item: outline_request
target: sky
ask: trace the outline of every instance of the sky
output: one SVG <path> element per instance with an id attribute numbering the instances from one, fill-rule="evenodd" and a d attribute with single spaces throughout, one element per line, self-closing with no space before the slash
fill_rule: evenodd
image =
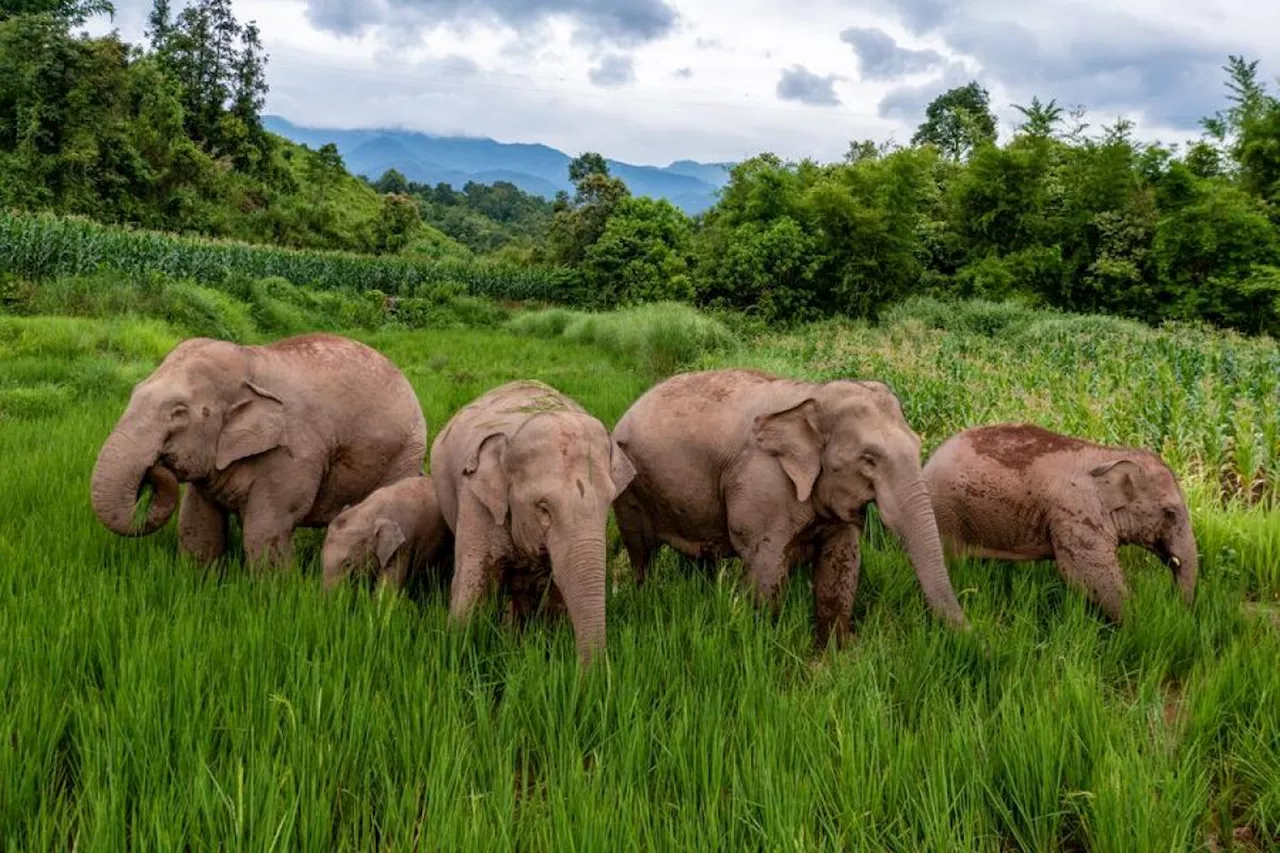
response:
<path id="1" fill-rule="evenodd" d="M 1177 143 L 1199 136 L 1198 120 L 1225 106 L 1224 65 L 1230 53 L 1261 60 L 1264 80 L 1280 75 L 1280 4 L 1221 0 L 904 0 L 232 0 L 238 19 L 258 22 L 269 57 L 267 112 L 313 127 L 381 127 L 549 144 L 573 155 L 588 150 L 633 163 L 664 165 L 674 160 L 736 161 L 767 150 L 787 158 L 840 159 L 853 139 L 907 143 L 932 97 L 974 79 L 987 89 L 1005 135 L 1019 116 L 1012 105 L 1054 99 L 1060 106 L 1083 105 L 1094 130 L 1122 115 L 1136 123 L 1139 137 Z M 129 40 L 140 40 L 150 0 L 118 0 L 114 26 Z"/>

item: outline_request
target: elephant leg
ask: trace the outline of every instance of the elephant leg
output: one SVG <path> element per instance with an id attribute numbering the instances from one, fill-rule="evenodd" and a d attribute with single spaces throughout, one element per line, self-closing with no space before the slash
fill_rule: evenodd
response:
<path id="1" fill-rule="evenodd" d="M 746 572 L 746 578 L 758 604 L 767 605 L 776 617 L 780 607 L 779 588 L 790 567 L 787 559 L 790 542 L 794 535 L 784 519 L 736 518 L 731 506 L 729 512 L 730 542 L 735 552 L 742 558 Z"/>
<path id="2" fill-rule="evenodd" d="M 211 563 L 224 555 L 227 549 L 228 519 L 227 513 L 194 484 L 187 484 L 179 510 L 178 533 L 180 549 L 201 563 Z"/>
<path id="3" fill-rule="evenodd" d="M 647 570 L 657 543 L 652 534 L 652 523 L 632 491 L 626 491 L 615 501 L 614 508 L 620 534 L 626 549 L 637 587 L 644 585 L 647 574 Z"/>
<path id="4" fill-rule="evenodd" d="M 860 529 L 854 524 L 840 526 L 822 541 L 814 567 L 815 625 L 817 646 L 822 649 L 834 638 L 838 644 L 845 644 L 851 635 L 851 613 L 860 575 Z"/>
<path id="5" fill-rule="evenodd" d="M 472 497 L 466 495 L 460 504 L 455 541 L 455 570 L 450 586 L 450 620 L 456 623 L 465 623 L 490 582 L 500 578 L 503 558 L 511 552 L 509 537 L 503 529 L 496 526 L 486 516 L 487 510 Z"/>
<path id="6" fill-rule="evenodd" d="M 247 562 L 257 570 L 264 568 L 283 569 L 291 564 L 293 556 L 293 532 L 309 512 L 315 491 L 307 491 L 301 486 L 285 487 L 273 486 L 271 480 L 254 484 L 242 514 L 244 544 Z"/>
<path id="7" fill-rule="evenodd" d="M 1129 598 L 1129 590 L 1119 565 L 1114 544 L 1069 528 L 1063 531 L 1053 530 L 1051 536 L 1054 547 L 1054 556 L 1059 572 L 1070 584 L 1083 591 L 1115 622 L 1121 622 L 1124 603 Z"/>

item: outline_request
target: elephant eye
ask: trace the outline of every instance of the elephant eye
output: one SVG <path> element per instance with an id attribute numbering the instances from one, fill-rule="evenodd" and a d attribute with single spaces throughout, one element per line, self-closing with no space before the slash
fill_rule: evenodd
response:
<path id="1" fill-rule="evenodd" d="M 1164 510 L 1164 515 L 1167 521 L 1172 522 L 1176 521 L 1178 517 L 1178 512 L 1176 508 L 1172 507 L 1166 507 Z"/>
<path id="2" fill-rule="evenodd" d="M 186 404 L 178 403 L 173 406 L 170 413 L 170 417 L 175 420 L 183 418 L 189 415 L 189 408 Z"/>
<path id="3" fill-rule="evenodd" d="M 860 459 L 862 463 L 873 468 L 877 463 L 877 458 L 875 454 L 868 452 L 861 453 Z"/>

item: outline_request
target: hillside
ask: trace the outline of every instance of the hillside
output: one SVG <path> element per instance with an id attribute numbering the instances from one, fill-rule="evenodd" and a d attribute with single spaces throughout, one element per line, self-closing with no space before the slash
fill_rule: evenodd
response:
<path id="1" fill-rule="evenodd" d="M 329 129 L 301 127 L 280 116 L 268 115 L 263 118 L 266 129 L 314 148 L 332 142 L 342 155 L 347 168 L 374 181 L 389 169 L 395 169 L 412 182 L 429 185 L 448 183 L 459 189 L 469 181 L 488 184 L 506 180 L 527 192 L 551 198 L 559 191 L 573 192 L 573 187 L 566 174 L 572 156 L 546 145 L 502 142 L 484 138 L 441 136 L 395 129 Z M 607 159 L 610 172 L 624 181 L 634 195 L 665 199 L 690 214 L 702 212 L 714 204 L 718 190 L 728 183 L 728 164 L 706 164 L 686 160 L 659 167 L 630 164 Z"/>

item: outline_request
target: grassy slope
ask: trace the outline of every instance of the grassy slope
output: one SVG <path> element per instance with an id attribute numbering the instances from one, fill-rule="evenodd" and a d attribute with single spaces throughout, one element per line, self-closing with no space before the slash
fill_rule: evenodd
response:
<path id="1" fill-rule="evenodd" d="M 353 233 L 378 220 L 383 202 L 378 192 L 354 175 L 344 171 L 331 186 L 326 189 L 321 200 L 331 206 L 334 216 L 334 230 L 340 233 Z M 421 223 L 412 236 L 410 242 L 412 249 L 408 254 L 426 258 L 466 258 L 472 255 L 467 248 L 428 223 Z M 311 179 L 307 172 L 303 146 L 276 134 L 275 138 L 282 151 L 284 160 L 298 185 L 307 189 Z"/>
<path id="2" fill-rule="evenodd" d="M 1280 595 L 1280 520 L 1221 498 L 1220 459 L 1235 456 L 1241 415 L 1280 383 L 1274 345 L 1103 329 L 998 329 L 996 335 L 930 330 L 916 317 L 882 333 L 844 325 L 766 341 L 714 359 L 814 375 L 880 375 L 897 386 L 929 447 L 962 423 L 1023 416 L 1122 440 L 1147 437 L 1151 412 L 1168 411 L 1187 476 L 1204 560 L 1201 591 L 1193 611 L 1180 605 L 1165 572 L 1143 554 L 1125 554 L 1137 594 L 1129 626 L 1109 627 L 1047 567 L 968 563 L 953 570 L 964 606 L 987 644 L 955 637 L 930 622 L 906 559 L 873 528 L 855 611 L 859 636 L 852 650 L 813 655 L 806 585 L 791 584 L 777 624 L 756 611 L 732 584 L 733 563 L 713 579 L 694 574 L 668 553 L 643 592 L 622 579 L 611 604 L 608 669 L 580 674 L 567 625 L 538 625 L 521 638 L 488 615 L 463 636 L 446 630 L 444 598 L 375 600 L 357 588 L 326 599 L 314 577 L 318 532 L 299 535 L 303 575 L 250 579 L 237 562 L 207 573 L 176 559 L 173 524 L 149 540 L 119 540 L 95 523 L 87 502 L 87 473 L 131 386 L 179 337 L 157 320 L 0 318 L 0 459 L 7 460 L 0 520 L 0 742 L 0 840 L 15 849 L 152 847 L 303 848 L 455 848 L 712 849 L 805 848 L 1187 850 L 1234 821 L 1243 840 L 1280 836 L 1280 625 L 1243 601 L 1272 605 Z M 573 394 L 610 425 L 649 381 L 594 345 L 485 332 L 382 332 L 361 334 L 401 364 L 419 392 L 433 429 L 474 394 L 512 377 L 537 376 Z M 1277 447 L 1253 428 L 1264 484 L 1275 482 Z M 578 335 L 634 355 L 632 346 L 599 332 Z M 1192 370 L 1191 395 L 1166 373 Z"/>

